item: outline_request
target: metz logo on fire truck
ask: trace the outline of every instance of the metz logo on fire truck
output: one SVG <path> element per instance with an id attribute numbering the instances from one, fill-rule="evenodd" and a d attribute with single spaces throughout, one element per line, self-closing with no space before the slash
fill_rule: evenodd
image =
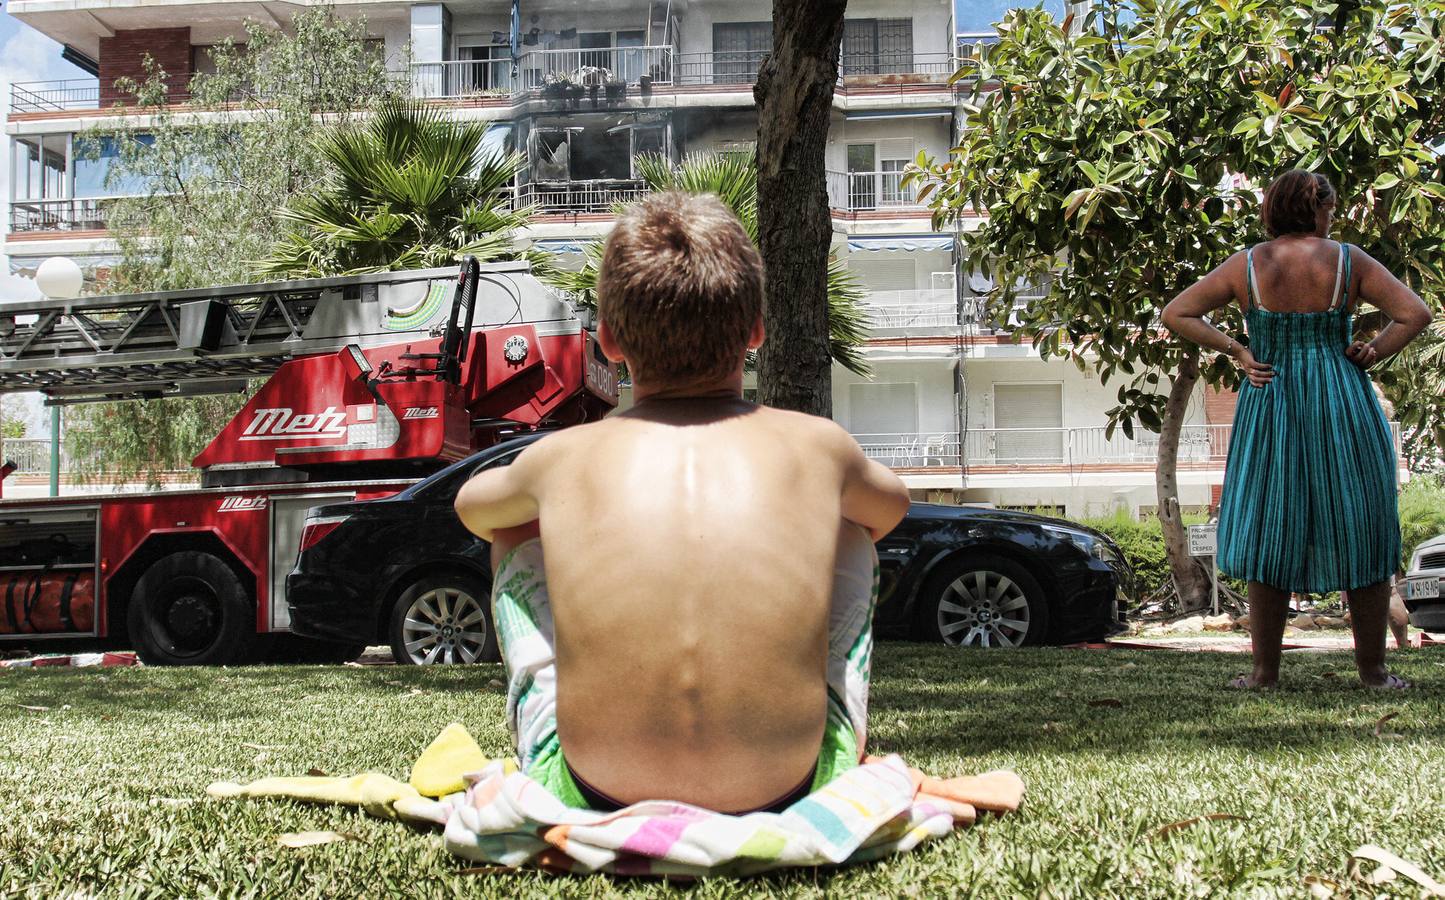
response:
<path id="1" fill-rule="evenodd" d="M 436 407 L 409 407 L 404 410 L 403 420 L 430 419 L 439 418 L 439 409 Z"/>
<path id="2" fill-rule="evenodd" d="M 347 415 L 330 405 L 323 412 L 310 414 L 298 414 L 291 408 L 268 408 L 256 410 L 253 418 L 239 439 L 245 441 L 312 439 L 326 438 L 343 439 L 347 437 Z"/>
<path id="3" fill-rule="evenodd" d="M 266 508 L 268 498 L 264 496 L 247 497 L 243 496 L 228 496 L 223 499 L 218 508 L 218 512 L 234 512 L 262 510 Z"/>

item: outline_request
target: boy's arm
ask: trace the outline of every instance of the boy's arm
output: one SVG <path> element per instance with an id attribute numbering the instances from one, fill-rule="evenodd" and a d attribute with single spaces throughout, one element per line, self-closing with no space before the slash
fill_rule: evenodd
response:
<path id="1" fill-rule="evenodd" d="M 875 542 L 887 535 L 904 517 L 908 511 L 910 501 L 907 488 L 899 477 L 887 467 L 875 460 L 868 459 L 852 436 L 840 429 L 839 451 L 843 456 L 843 475 L 842 512 L 843 518 L 867 529 Z"/>
<path id="2" fill-rule="evenodd" d="M 533 488 L 533 474 L 539 443 L 524 451 L 509 465 L 479 472 L 466 482 L 458 493 L 454 505 L 457 514 L 464 526 L 483 540 L 492 541 L 496 530 L 527 524 L 539 518 L 539 507 Z"/>

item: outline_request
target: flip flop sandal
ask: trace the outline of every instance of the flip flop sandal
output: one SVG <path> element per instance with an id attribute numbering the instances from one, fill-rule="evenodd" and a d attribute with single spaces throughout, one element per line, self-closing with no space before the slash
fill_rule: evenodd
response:
<path id="1" fill-rule="evenodd" d="M 1367 686 L 1373 690 L 1403 690 L 1410 689 L 1412 685 L 1399 676 L 1392 673 L 1389 673 L 1381 684 Z"/>

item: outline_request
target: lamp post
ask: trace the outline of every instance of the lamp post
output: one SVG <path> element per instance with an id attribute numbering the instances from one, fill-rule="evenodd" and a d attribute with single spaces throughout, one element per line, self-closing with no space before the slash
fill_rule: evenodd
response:
<path id="1" fill-rule="evenodd" d="M 66 257 L 52 257 L 43 261 L 37 269 L 34 280 L 41 292 L 51 299 L 72 299 L 80 295 L 84 280 L 82 271 L 74 261 Z M 61 422 L 60 407 L 51 405 L 50 465 L 49 470 L 49 496 L 56 497 L 59 492 Z"/>

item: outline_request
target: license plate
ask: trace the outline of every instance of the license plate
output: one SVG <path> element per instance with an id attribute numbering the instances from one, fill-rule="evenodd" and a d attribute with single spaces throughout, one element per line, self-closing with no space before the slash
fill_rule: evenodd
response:
<path id="1" fill-rule="evenodd" d="M 1440 598 L 1440 579 L 1437 577 L 1412 579 L 1407 582 L 1407 599 L 1414 600 L 1434 600 Z"/>

